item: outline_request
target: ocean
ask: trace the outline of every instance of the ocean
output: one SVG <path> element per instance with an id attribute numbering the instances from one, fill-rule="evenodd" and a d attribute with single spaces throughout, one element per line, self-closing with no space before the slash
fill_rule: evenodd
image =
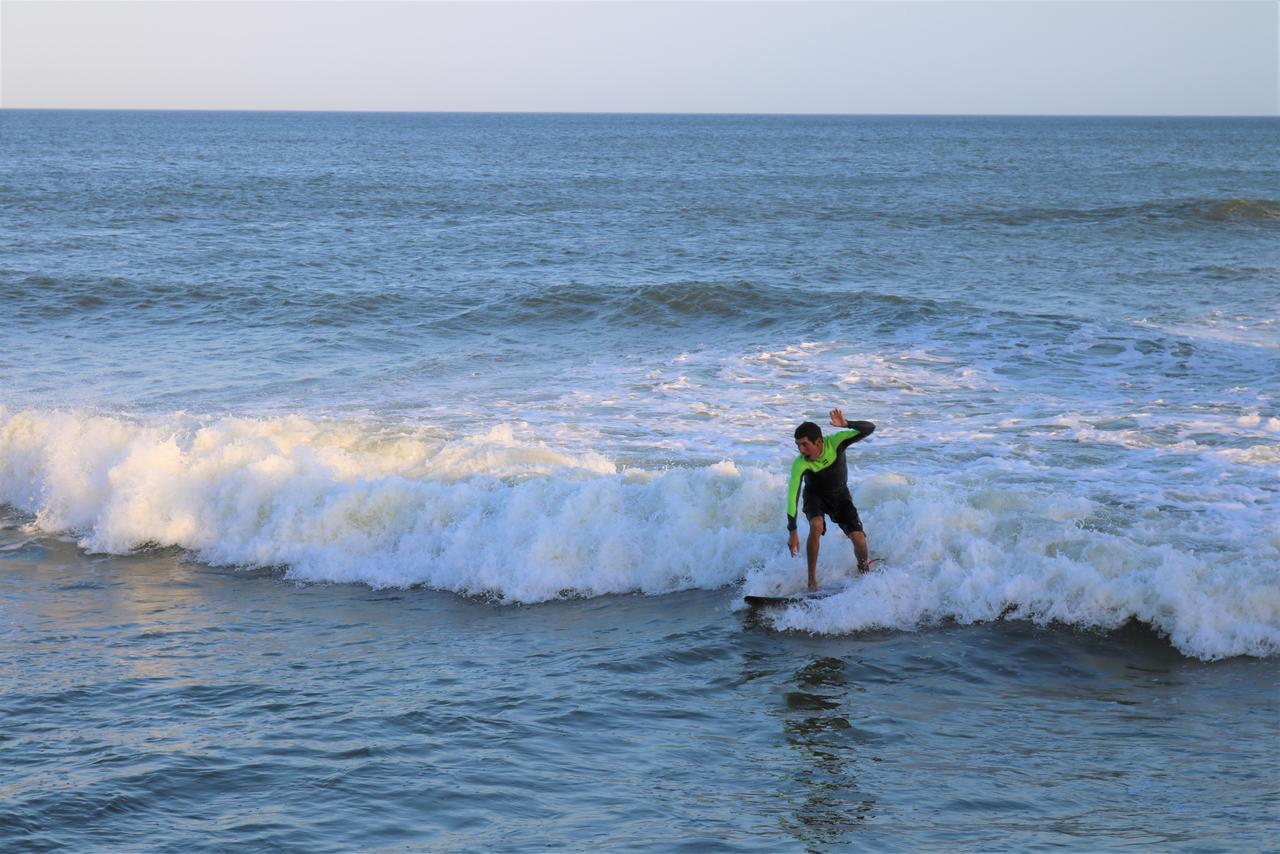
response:
<path id="1" fill-rule="evenodd" d="M 0 844 L 16 850 L 849 850 L 1173 847 L 1202 851 L 1275 848 L 1280 818 L 1280 119 L 1020 118 L 0 111 L 0 805 Z M 878 569 L 861 578 L 839 533 L 824 537 L 818 579 L 843 591 L 823 601 L 762 612 L 744 608 L 741 596 L 800 590 L 806 567 L 786 550 L 786 483 L 795 425 L 836 407 L 878 429 L 849 450 L 850 483 Z"/>

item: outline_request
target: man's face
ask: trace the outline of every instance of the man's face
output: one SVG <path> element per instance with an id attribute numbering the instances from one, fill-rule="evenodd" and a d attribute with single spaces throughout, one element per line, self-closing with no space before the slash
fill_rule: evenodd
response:
<path id="1" fill-rule="evenodd" d="M 814 440 L 806 438 L 795 439 L 796 448 L 804 458 L 811 461 L 816 459 L 821 455 L 822 449 L 822 439 Z"/>

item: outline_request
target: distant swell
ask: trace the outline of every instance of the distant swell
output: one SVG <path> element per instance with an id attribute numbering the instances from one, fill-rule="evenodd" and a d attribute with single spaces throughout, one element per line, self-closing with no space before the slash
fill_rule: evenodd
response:
<path id="1" fill-rule="evenodd" d="M 0 270 L 0 299 L 13 316 L 39 321 L 98 315 L 132 323 L 144 317 L 170 323 L 203 324 L 220 321 L 265 324 L 295 329 L 354 326 L 378 317 L 392 317 L 420 309 L 427 301 L 422 295 L 391 289 L 364 292 L 347 290 L 340 293 L 324 287 L 299 287 L 295 280 L 267 273 L 248 282 L 230 281 L 195 283 L 186 281 L 148 280 L 119 276 L 108 277 L 25 275 L 13 270 Z M 449 304 L 434 300 L 435 315 Z"/>
<path id="2" fill-rule="evenodd" d="M 1280 201 L 1257 199 L 1233 199 L 1231 200 L 1196 206 L 1195 210 L 1207 220 L 1218 222 L 1237 222 L 1280 223 Z"/>
<path id="3" fill-rule="evenodd" d="M 944 301 L 869 292 L 828 292 L 819 286 L 767 284 L 743 280 L 723 281 L 666 281 L 611 287 L 575 282 L 553 285 L 537 292 L 494 303 L 477 312 L 516 325 L 563 325 L 589 321 L 609 327 L 627 326 L 659 331 L 669 326 L 732 322 L 741 326 L 769 327 L 817 316 L 833 321 L 857 317 L 864 322 L 886 321 L 895 323 L 939 317 L 955 310 Z"/>
<path id="4" fill-rule="evenodd" d="M 980 221 L 1010 226 L 1030 226 L 1047 223 L 1072 223 L 1102 225 L 1132 222 L 1136 224 L 1203 225 L 1230 223 L 1243 223 L 1257 225 L 1280 225 L 1280 201 L 1265 199 L 1190 199 L 1095 207 L 1028 208 L 1001 210 L 980 210 L 958 214 L 943 214 L 943 222 Z"/>
<path id="5" fill-rule="evenodd" d="M 265 326 L 296 331 L 409 325 L 412 329 L 445 333 L 504 332 L 523 326 L 574 330 L 589 323 L 605 328 L 639 328 L 659 332 L 666 328 L 712 322 L 765 328 L 818 316 L 831 320 L 856 318 L 896 323 L 942 316 L 951 310 L 941 301 L 866 292 L 828 292 L 819 286 L 731 280 L 674 280 L 615 285 L 573 281 L 507 291 L 463 293 L 441 299 L 438 287 L 406 285 L 374 291 L 351 290 L 339 293 L 327 288 L 296 288 L 288 281 L 208 284 L 138 280 L 127 278 L 23 276 L 0 270 L 0 297 L 13 317 L 40 321 L 102 316 L 130 324 L 203 325 Z"/>
<path id="6" fill-rule="evenodd" d="M 445 439 L 429 430 L 290 418 L 201 420 L 179 415 L 149 420 L 68 412 L 0 410 L 0 499 L 48 532 L 72 531 L 89 551 L 120 553 L 151 545 L 178 546 L 213 564 L 282 567 L 297 580 L 365 583 L 376 587 L 420 585 L 515 603 L 629 592 L 655 593 L 726 586 L 745 578 L 748 591 L 795 590 L 804 566 L 785 554 L 782 531 L 782 474 L 723 462 L 702 468 L 622 469 L 598 454 L 562 451 L 510 427 Z M 1273 571 L 1280 540 L 1260 538 L 1253 553 L 1198 555 L 1174 543 L 1139 543 L 1110 526 L 1107 509 L 1085 498 L 1060 496 L 1042 484 L 963 486 L 942 473 L 920 477 L 883 473 L 856 478 L 855 498 L 875 530 L 874 549 L 888 560 L 881 572 L 819 608 L 781 613 L 779 626 L 835 633 L 1014 617 L 1109 629 L 1135 617 L 1152 625 L 1184 653 L 1205 658 L 1280 654 L 1280 608 Z M 822 566 L 828 577 L 840 579 L 850 559 L 833 539 Z"/>
<path id="7" fill-rule="evenodd" d="M 515 298 L 509 302 L 507 312 L 511 322 L 532 324 L 586 319 L 611 321 L 626 324 L 682 322 L 691 319 L 726 319 L 759 314 L 769 309 L 786 311 L 792 309 L 800 296 L 786 289 L 744 281 L 722 282 L 696 280 L 643 284 L 606 288 L 588 283 L 568 283 L 552 286 L 535 293 Z"/>

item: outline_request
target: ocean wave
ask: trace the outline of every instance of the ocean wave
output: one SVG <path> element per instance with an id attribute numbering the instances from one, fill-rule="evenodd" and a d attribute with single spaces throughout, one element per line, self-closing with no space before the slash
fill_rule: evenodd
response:
<path id="1" fill-rule="evenodd" d="M 182 414 L 146 419 L 80 412 L 0 409 L 0 503 L 21 511 L 39 531 L 73 533 L 86 551 L 122 554 L 146 546 L 179 546 L 209 564 L 283 568 L 288 578 L 306 582 L 355 582 L 377 587 L 423 586 L 512 603 L 620 593 L 657 593 L 731 585 L 745 578 L 748 591 L 795 590 L 803 581 L 803 563 L 786 555 L 782 525 L 783 472 L 724 461 L 706 466 L 621 468 L 601 454 L 548 445 L 523 425 L 501 425 L 475 435 L 450 435 L 432 428 L 286 418 L 198 418 Z M 945 620 L 978 621 L 1009 616 L 1109 630 L 1134 617 L 1149 623 L 1186 654 L 1203 658 L 1280 654 L 1280 591 L 1274 569 L 1280 559 L 1280 533 L 1237 514 L 1239 530 L 1150 506 L 1111 507 L 1093 498 L 1060 493 L 1047 484 L 944 472 L 855 476 L 855 496 L 887 569 L 821 606 L 779 614 L 779 627 L 838 633 L 881 627 L 911 629 Z M 847 575 L 853 554 L 830 536 L 819 568 L 825 580 Z M 1209 527 L 1222 544 L 1215 550 L 1183 546 L 1184 538 L 1206 537 Z"/>
<path id="2" fill-rule="evenodd" d="M 42 530 L 75 532 L 85 550 L 119 554 L 152 544 L 181 547 L 214 564 L 287 567 L 289 577 L 306 581 L 362 582 L 377 587 L 421 584 L 466 595 L 485 595 L 505 601 L 533 602 L 565 596 L 717 587 L 731 582 L 762 553 L 766 531 L 776 531 L 778 485 L 772 478 L 738 472 L 730 463 L 703 469 L 621 470 L 594 452 L 570 453 L 516 437 L 507 425 L 482 435 L 446 440 L 419 430 L 393 430 L 296 418 L 198 421 L 184 416 L 142 422 L 121 417 L 29 411 L 0 414 L 0 501 L 31 514 Z"/>
<path id="3" fill-rule="evenodd" d="M 858 579 L 845 591 L 820 602 L 792 607 L 775 615 L 776 627 L 820 633 L 847 633 L 879 629 L 913 630 L 945 620 L 969 623 L 1011 618 L 1105 630 L 1116 629 L 1135 619 L 1150 625 L 1184 654 L 1207 660 L 1246 655 L 1265 657 L 1280 654 L 1280 590 L 1275 569 L 1280 558 L 1280 529 L 1257 532 L 1251 547 L 1211 558 L 1180 546 L 1178 525 L 1161 525 L 1157 507 L 1138 510 L 1140 526 L 1170 534 L 1169 538 L 1136 536 L 1112 529 L 1115 511 L 1093 501 L 1029 486 L 959 489 L 942 477 L 918 478 L 889 474 L 867 479 L 854 494 L 860 507 L 874 508 L 877 535 L 874 547 L 884 556 L 884 569 Z M 752 571 L 746 586 L 758 592 L 775 592 L 789 586 L 771 567 Z"/>

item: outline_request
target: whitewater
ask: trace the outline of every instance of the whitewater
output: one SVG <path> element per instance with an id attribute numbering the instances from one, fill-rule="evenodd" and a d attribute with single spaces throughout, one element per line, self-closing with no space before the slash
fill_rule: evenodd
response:
<path id="1" fill-rule="evenodd" d="M 513 603 L 631 592 L 655 594 L 744 583 L 748 591 L 787 593 L 797 586 L 797 567 L 782 547 L 783 470 L 729 457 L 708 465 L 621 465 L 598 451 L 559 448 L 526 423 L 504 424 L 468 436 L 425 425 L 403 427 L 293 418 L 135 418 L 26 410 L 0 413 L 0 498 L 42 531 L 71 533 L 88 552 L 126 554 L 146 547 L 177 546 L 214 565 L 283 567 L 287 578 L 310 582 L 358 582 L 378 588 L 418 585 Z M 872 527 L 883 570 L 827 602 L 786 612 L 779 626 L 829 633 L 1015 618 L 1111 630 L 1134 618 L 1154 626 L 1185 654 L 1203 658 L 1275 654 L 1280 648 L 1280 591 L 1274 583 L 1280 533 L 1266 487 L 1276 474 L 1279 424 L 1254 416 L 1230 424 L 1197 422 L 1187 429 L 1236 436 L 1244 449 L 1199 451 L 1193 441 L 1168 437 L 1178 462 L 1171 475 L 1151 474 L 1148 431 L 1103 430 L 1070 416 L 1028 426 L 1012 418 L 986 434 L 948 435 L 966 446 L 936 461 L 920 462 L 917 453 L 947 439 L 908 428 L 859 455 L 853 497 Z M 1098 456 L 1086 477 L 1044 457 L 1087 441 Z M 849 579 L 852 556 L 831 545 L 823 553 L 823 577 Z M 1098 463 L 1117 448 L 1124 452 L 1110 470 Z M 1047 433 L 1039 449 L 1026 440 Z"/>

